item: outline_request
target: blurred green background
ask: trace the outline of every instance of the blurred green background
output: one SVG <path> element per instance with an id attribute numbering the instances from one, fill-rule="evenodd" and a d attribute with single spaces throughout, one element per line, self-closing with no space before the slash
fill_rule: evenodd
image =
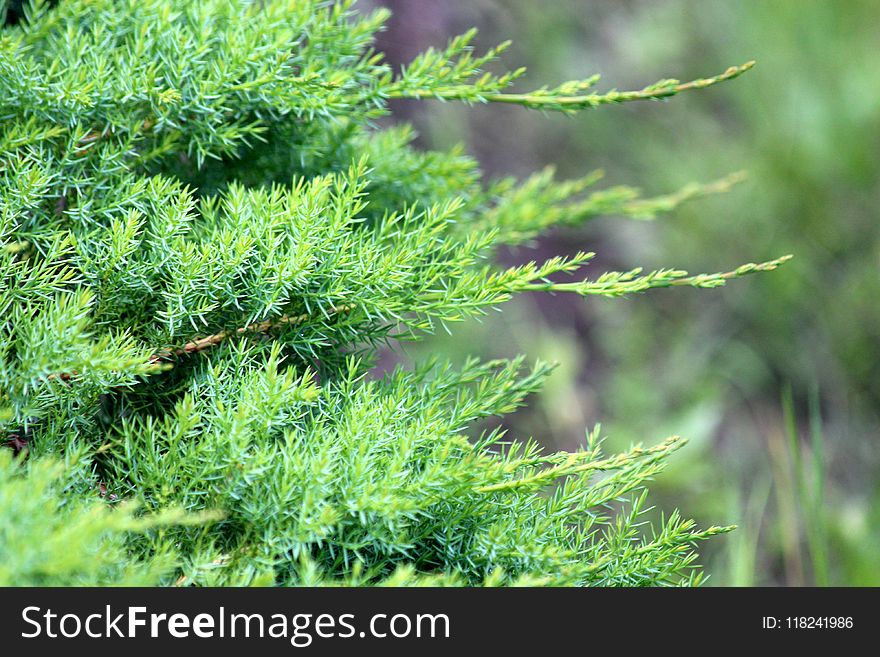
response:
<path id="1" fill-rule="evenodd" d="M 755 58 L 759 65 L 740 80 L 669 101 L 610 107 L 568 118 L 498 106 L 469 108 L 432 102 L 398 103 L 393 120 L 413 122 L 425 147 L 443 149 L 461 141 L 489 175 L 525 175 L 552 162 L 569 178 L 603 167 L 607 184 L 628 183 L 658 194 L 746 169 L 749 179 L 724 195 L 698 200 L 652 223 L 608 218 L 548 234 L 531 247 L 500 254 L 506 264 L 585 249 L 600 253 L 592 272 L 638 266 L 718 271 L 792 252 L 797 258 L 780 270 L 712 291 L 670 289 L 622 300 L 522 297 L 482 321 L 455 326 L 453 334 L 406 346 L 395 358 L 412 359 L 437 351 L 459 360 L 469 353 L 500 357 L 521 353 L 561 363 L 542 395 L 505 422 L 516 437 L 532 435 L 554 448 L 573 448 L 598 421 L 612 448 L 680 433 L 692 440 L 652 486 L 657 508 L 678 507 L 704 524 L 738 524 L 738 532 L 702 546 L 705 567 L 714 585 L 880 585 L 880 168 L 880 3 L 874 1 L 766 0 L 607 0 L 378 0 L 396 13 L 379 46 L 396 65 L 472 26 L 480 27 L 479 48 L 511 37 L 515 44 L 502 58 L 506 67 L 529 66 L 522 89 L 602 73 L 600 88 L 638 88 L 662 78 L 701 78 Z"/>

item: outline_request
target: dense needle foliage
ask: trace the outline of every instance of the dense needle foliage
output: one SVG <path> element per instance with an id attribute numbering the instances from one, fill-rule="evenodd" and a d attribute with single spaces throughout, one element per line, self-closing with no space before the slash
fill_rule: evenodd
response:
<path id="1" fill-rule="evenodd" d="M 683 441 L 677 437 L 612 456 L 602 454 L 597 430 L 576 453 L 545 454 L 534 440 L 515 441 L 481 420 L 516 410 L 553 369 L 542 362 L 428 362 L 376 378 L 369 373 L 382 343 L 416 338 L 493 308 L 522 290 L 617 296 L 668 286 L 715 287 L 744 274 L 773 269 L 784 259 L 695 277 L 677 269 L 616 272 L 571 280 L 593 256 L 587 252 L 504 270 L 491 265 L 496 245 L 526 242 L 545 228 L 601 214 L 653 216 L 697 195 L 725 190 L 729 179 L 647 200 L 627 186 L 590 191 L 601 175 L 560 182 L 547 170 L 524 181 L 486 181 L 464 152 L 419 152 L 408 127 L 376 127 L 394 97 L 506 103 L 568 114 L 613 103 L 664 98 L 738 76 L 749 64 L 689 84 L 667 79 L 635 92 L 593 92 L 596 77 L 526 93 L 507 91 L 523 72 L 485 73 L 505 46 L 478 56 L 467 33 L 393 73 L 370 45 L 387 12 L 359 15 L 347 2 L 210 0 L 70 0 L 29 3 L 0 39 L 0 331 L 0 416 L 9 452 L 0 459 L 0 544 L 6 557 L 0 583 L 355 584 L 385 583 L 651 585 L 695 582 L 693 543 L 727 528 L 700 529 L 674 512 L 653 529 L 643 527 L 644 484 Z"/>

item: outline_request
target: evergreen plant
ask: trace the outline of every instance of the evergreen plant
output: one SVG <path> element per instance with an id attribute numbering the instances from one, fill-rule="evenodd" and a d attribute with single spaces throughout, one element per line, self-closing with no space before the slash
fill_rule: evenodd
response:
<path id="1" fill-rule="evenodd" d="M 677 437 L 615 455 L 603 455 L 598 427 L 572 453 L 545 453 L 535 440 L 510 437 L 486 419 L 515 411 L 553 369 L 549 364 L 471 359 L 458 366 L 436 359 L 378 377 L 370 374 L 382 345 L 422 337 L 495 308 L 516 293 L 535 291 L 616 297 L 670 286 L 716 287 L 745 274 L 775 269 L 784 259 L 694 276 L 678 269 L 580 274 L 594 254 L 586 252 L 504 269 L 492 264 L 497 246 L 526 243 L 547 228 L 605 215 L 648 217 L 673 209 L 688 198 L 726 190 L 733 178 L 646 199 L 630 186 L 595 189 L 601 174 L 559 182 L 549 169 L 524 180 L 486 180 L 464 151 L 425 152 L 413 147 L 410 127 L 381 123 L 393 98 L 505 104 L 570 114 L 610 104 L 665 98 L 737 77 L 750 63 L 691 83 L 666 79 L 634 92 L 595 92 L 596 77 L 525 92 L 510 90 L 524 71 L 489 73 L 506 44 L 476 55 L 470 31 L 393 72 L 371 45 L 389 15 L 382 10 L 363 15 L 348 2 L 305 0 L 32 0 L 9 14 L 0 40 L 0 417 L 7 447 L 0 456 L 0 584 L 378 584 L 676 585 L 697 583 L 695 543 L 731 528 L 700 529 L 674 511 L 647 528 L 645 484 L 684 441 Z"/>

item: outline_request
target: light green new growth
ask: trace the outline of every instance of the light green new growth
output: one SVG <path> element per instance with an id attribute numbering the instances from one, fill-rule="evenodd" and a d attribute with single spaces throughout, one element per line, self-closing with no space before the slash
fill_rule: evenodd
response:
<path id="1" fill-rule="evenodd" d="M 409 127 L 376 128 L 392 97 L 509 103 L 564 112 L 635 100 L 663 98 L 737 77 L 752 64 L 684 84 L 669 79 L 635 92 L 584 93 L 596 78 L 521 95 L 505 91 L 523 70 L 497 75 L 482 72 L 505 48 L 474 56 L 471 31 L 395 73 L 370 48 L 388 13 L 356 14 L 351 2 L 210 0 L 63 0 L 30 2 L 21 23 L 4 28 L 0 41 L 0 427 L 17 459 L 0 459 L 1 541 L 7 558 L 0 584 L 229 584 L 673 585 L 699 582 L 694 543 L 731 528 L 698 529 L 675 512 L 647 531 L 644 487 L 683 440 L 676 438 L 611 457 L 602 455 L 597 429 L 576 453 L 546 454 L 535 441 L 510 439 L 486 420 L 519 408 L 553 368 L 541 362 L 469 360 L 460 367 L 436 360 L 375 379 L 369 375 L 380 345 L 399 338 L 420 338 L 440 325 L 483 313 L 520 292 L 537 290 L 612 297 L 668 286 L 714 287 L 749 273 L 774 269 L 787 258 L 696 277 L 678 270 L 609 272 L 581 283 L 555 280 L 582 270 L 592 253 L 499 270 L 491 261 L 497 246 L 527 242 L 547 228 L 609 214 L 648 220 L 700 195 L 726 191 L 740 175 L 650 199 L 623 185 L 590 192 L 602 174 L 558 182 L 549 168 L 522 182 L 484 180 L 475 162 L 459 149 L 444 153 L 415 150 Z"/>
<path id="2" fill-rule="evenodd" d="M 719 75 L 683 83 L 674 79 L 661 80 L 638 91 L 619 91 L 585 94 L 579 93 L 595 86 L 600 81 L 598 74 L 583 80 L 571 80 L 551 89 L 544 87 L 529 93 L 503 93 L 526 72 L 525 67 L 499 75 L 483 72 L 483 68 L 510 46 L 510 42 L 505 42 L 480 56 L 474 56 L 470 45 L 477 32 L 473 29 L 462 35 L 453 38 L 442 52 L 431 48 L 418 57 L 394 81 L 389 75 L 383 80 L 384 96 L 390 98 L 429 98 L 475 102 L 499 102 L 520 105 L 527 108 L 569 112 L 611 104 L 642 100 L 661 100 L 692 89 L 701 89 L 739 76 L 754 66 L 754 61 L 731 67 Z"/>

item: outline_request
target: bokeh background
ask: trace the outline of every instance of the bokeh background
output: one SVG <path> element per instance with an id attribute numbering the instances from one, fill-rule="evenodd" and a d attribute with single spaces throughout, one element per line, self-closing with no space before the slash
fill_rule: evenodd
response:
<path id="1" fill-rule="evenodd" d="M 526 296 L 504 306 L 503 312 L 397 351 L 390 359 L 412 360 L 434 351 L 458 360 L 471 353 L 497 357 L 523 353 L 561 363 L 544 392 L 506 422 L 513 435 L 538 438 L 551 448 L 574 448 L 598 421 L 613 448 L 681 433 L 692 441 L 653 484 L 653 502 L 666 511 L 677 507 L 704 524 L 738 524 L 740 530 L 701 547 L 710 585 L 880 585 L 880 214 L 880 4 L 874 1 L 724 0 L 360 0 L 389 7 L 395 14 L 378 47 L 397 65 L 473 26 L 479 27 L 478 49 L 511 37 L 515 45 L 502 56 L 506 67 L 528 66 L 522 89 L 602 73 L 600 88 L 639 88 L 658 79 L 704 77 L 755 58 L 759 65 L 740 80 L 664 102 L 608 107 L 569 118 L 498 106 L 469 108 L 429 101 L 397 103 L 392 120 L 414 123 L 424 148 L 445 149 L 459 142 L 481 162 L 487 176 L 525 175 L 552 162 L 567 177 L 602 167 L 608 184 L 629 183 L 655 194 L 747 169 L 749 179 L 726 194 L 698 200 L 652 223 L 610 217 L 548 234 L 529 247 L 500 254 L 506 264 L 587 248 L 601 254 L 591 270 L 670 267 L 714 272 L 792 252 L 796 259 L 777 272 L 746 279 L 719 290 L 662 290 L 624 300 Z"/>

